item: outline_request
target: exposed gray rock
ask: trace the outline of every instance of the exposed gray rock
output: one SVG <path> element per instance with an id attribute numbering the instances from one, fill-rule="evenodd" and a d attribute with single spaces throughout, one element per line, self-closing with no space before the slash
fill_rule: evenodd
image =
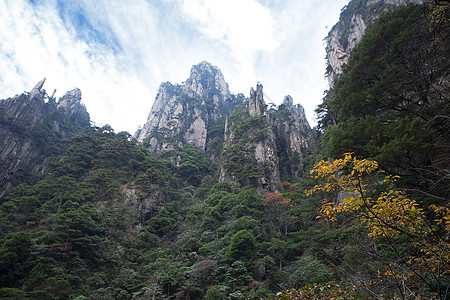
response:
<path id="1" fill-rule="evenodd" d="M 70 134 L 79 126 L 89 126 L 89 115 L 81 102 L 81 92 L 77 89 L 69 92 L 56 103 L 52 97 L 48 97 L 42 88 L 45 81 L 45 77 L 30 92 L 0 101 L 0 144 L 0 190 L 0 197 L 12 187 L 10 179 L 21 172 L 25 171 L 30 174 L 36 175 L 44 173 L 47 169 L 46 164 L 49 158 L 47 139 Z M 85 117 L 85 120 L 79 120 L 80 116 Z"/>
<path id="2" fill-rule="evenodd" d="M 84 106 L 85 105 L 81 103 L 81 98 L 82 94 L 80 89 L 76 88 L 72 90 L 67 92 L 66 92 L 64 96 L 59 99 L 58 103 L 58 107 L 63 108 L 65 109 L 67 113 L 72 114 L 76 111 L 75 110 L 81 108 L 79 107 L 83 107 L 85 110 Z"/>
<path id="3" fill-rule="evenodd" d="M 209 97 L 208 93 L 212 90 L 217 90 L 222 101 L 227 99 L 231 97 L 229 90 L 228 85 L 225 81 L 224 77 L 219 69 L 206 61 L 204 61 L 199 64 L 192 67 L 190 77 L 186 81 L 183 87 L 184 92 L 188 94 L 192 97 L 196 96 L 196 94 L 201 97 Z"/>
<path id="4" fill-rule="evenodd" d="M 185 139 L 186 143 L 196 146 L 202 149 L 205 149 L 206 145 L 207 131 L 206 124 L 203 120 L 202 118 L 197 118 L 191 125 L 188 129 L 185 134 Z"/>
<path id="5" fill-rule="evenodd" d="M 301 177 L 307 166 L 305 164 L 305 158 L 312 150 L 316 145 L 315 135 L 308 122 L 303 107 L 299 104 L 294 105 L 293 100 L 291 96 L 286 96 L 282 104 L 277 110 L 272 112 L 273 118 L 273 127 L 278 141 L 277 146 L 280 163 L 280 173 L 285 177 L 297 180 Z"/>
<path id="6" fill-rule="evenodd" d="M 407 5 L 413 3 L 417 4 L 421 4 L 424 2 L 421 0 L 368 0 L 366 4 L 368 6 L 370 6 L 377 3 L 391 5 L 399 6 L 400 5 Z"/>
<path id="7" fill-rule="evenodd" d="M 34 88 L 31 90 L 29 95 L 30 99 L 34 98 L 36 96 L 43 94 L 42 92 L 41 94 L 41 90 L 43 86 L 43 85 L 45 82 L 46 78 L 44 78 L 36 84 Z"/>
<path id="8" fill-rule="evenodd" d="M 192 67 L 190 77 L 181 85 L 173 85 L 168 82 L 161 84 L 146 123 L 133 135 L 141 144 L 145 139 L 145 144 L 150 151 L 159 152 L 173 148 L 173 144 L 184 145 L 193 145 L 198 147 L 203 151 L 207 151 L 208 147 L 213 141 L 210 132 L 213 126 L 224 122 L 226 113 L 230 111 L 233 105 L 230 100 L 231 96 L 228 87 L 220 70 L 204 60 L 203 62 Z M 167 138 L 171 140 L 172 145 L 166 143 Z"/>
<path id="9" fill-rule="evenodd" d="M 140 142 L 151 135 L 155 130 L 164 128 L 173 129 L 173 125 L 178 124 L 179 117 L 183 112 L 183 106 L 179 103 L 177 95 L 173 93 L 174 86 L 168 82 L 161 84 L 147 120 L 142 129 L 137 132 L 134 137 Z M 155 149 L 150 149 L 151 151 L 155 151 Z"/>
<path id="10" fill-rule="evenodd" d="M 270 121 L 269 113 L 267 110 L 263 95 L 263 86 L 259 83 L 255 91 L 252 87 L 250 91 L 250 96 L 247 109 L 248 109 L 248 118 L 261 117 L 264 123 L 263 128 L 248 128 L 245 138 L 234 132 L 236 124 L 231 123 L 228 119 L 225 126 L 224 141 L 224 151 L 235 145 L 240 145 L 248 150 L 246 160 L 248 164 L 239 167 L 244 168 L 251 166 L 256 168 L 262 176 L 258 178 L 247 179 L 243 178 L 239 179 L 236 175 L 229 171 L 225 164 L 230 162 L 222 162 L 220 168 L 219 182 L 228 181 L 241 186 L 251 186 L 255 188 L 257 193 L 263 194 L 277 191 L 282 189 L 281 184 L 278 159 L 275 138 Z M 265 133 L 265 138 L 255 138 L 261 130 Z M 243 114 L 240 118 L 247 118 Z"/>
<path id="11" fill-rule="evenodd" d="M 122 185 L 119 189 L 120 197 L 104 200 L 95 201 L 96 208 L 100 211 L 113 208 L 117 209 L 123 206 L 127 208 L 129 221 L 130 226 L 126 228 L 126 234 L 129 238 L 136 237 L 139 233 L 147 220 L 157 211 L 157 207 L 163 205 L 164 201 L 164 193 L 155 186 L 144 191 L 133 185 Z"/>
<path id="12" fill-rule="evenodd" d="M 181 85 L 173 85 L 168 82 L 161 84 L 146 123 L 133 136 L 151 151 L 157 153 L 174 149 L 178 146 L 192 145 L 207 153 L 212 160 L 220 164 L 219 181 L 229 181 L 241 185 L 255 187 L 258 193 L 281 190 L 280 167 L 284 178 L 298 179 L 305 167 L 304 159 L 315 144 L 314 135 L 308 123 L 302 105 L 293 105 L 293 100 L 290 96 L 286 97 L 280 111 L 284 118 L 283 120 L 275 111 L 269 111 L 264 100 L 263 86 L 258 83 L 256 89 L 251 88 L 249 98 L 246 99 L 244 95 L 231 95 L 227 85 L 219 69 L 206 62 L 192 67 L 190 77 Z M 221 155 L 236 145 L 244 145 L 251 176 L 247 178 L 230 173 L 225 166 Z M 236 118 L 248 118 L 249 123 L 256 124 L 258 128 L 247 127 L 244 134 L 235 132 Z M 229 117 L 235 105 L 247 102 L 247 109 L 242 116 L 237 115 Z M 276 140 L 283 140 L 283 148 L 277 149 Z M 284 156 L 283 163 L 280 162 L 280 150 Z M 176 157 L 172 157 L 174 164 L 178 163 Z M 276 134 L 272 128 L 276 128 Z"/>
<path id="13" fill-rule="evenodd" d="M 423 0 L 366 0 L 365 4 L 357 6 L 355 0 L 352 0 L 346 7 L 341 14 L 339 22 L 332 28 L 327 37 L 326 56 L 328 67 L 326 72 L 329 85 L 332 88 L 338 75 L 342 73 L 342 66 L 347 63 L 352 50 L 360 41 L 366 29 L 373 21 L 379 17 L 381 13 L 387 10 L 392 10 L 401 5 L 416 4 L 422 4 Z M 351 7 L 357 7 L 351 12 Z"/>
<path id="14" fill-rule="evenodd" d="M 256 91 L 252 87 L 250 91 L 249 108 L 249 112 L 250 116 L 263 115 L 266 110 L 265 107 L 266 105 L 264 101 L 263 94 L 263 88 L 262 84 L 257 84 Z"/>
<path id="15" fill-rule="evenodd" d="M 352 29 L 349 34 L 347 39 L 348 41 L 348 49 L 353 49 L 361 40 L 365 32 L 367 26 L 363 19 L 361 15 L 354 15 L 351 19 L 350 27 L 352 28 Z"/>

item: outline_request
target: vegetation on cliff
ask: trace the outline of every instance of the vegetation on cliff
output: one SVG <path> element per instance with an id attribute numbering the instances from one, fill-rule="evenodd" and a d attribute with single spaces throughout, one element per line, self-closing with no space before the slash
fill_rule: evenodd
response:
<path id="1" fill-rule="evenodd" d="M 449 6 L 408 6 L 384 15 L 368 28 L 363 40 L 355 49 L 340 79 L 318 108 L 320 130 L 323 134 L 321 151 L 316 158 L 302 158 L 317 161 L 309 176 L 280 183 L 280 190 L 259 194 L 249 183 L 274 167 L 257 165 L 252 148 L 246 146 L 264 141 L 270 135 L 269 120 L 265 115 L 250 116 L 244 103 L 235 106 L 227 124 L 234 143 L 226 144 L 222 155 L 223 167 L 219 159 L 211 160 L 209 149 L 221 149 L 225 121 L 214 122 L 207 150 L 174 141 L 168 151 L 150 153 L 144 143 L 139 145 L 127 132 L 115 133 L 111 127 L 87 127 L 82 133 L 53 139 L 49 122 L 44 122 L 43 142 L 55 147 L 48 159 L 48 171 L 42 175 L 18 179 L 16 186 L 0 199 L 0 298 L 9 299 L 278 299 L 426 299 L 447 299 L 450 283 L 450 211 L 448 206 L 449 126 L 448 58 L 449 54 Z M 219 182 L 221 166 L 243 183 L 239 186 L 230 181 Z M 272 115 L 289 124 L 286 110 L 280 110 Z M 272 147 L 287 153 L 285 142 L 278 140 Z M 18 121 L 0 118 L 0 124 L 22 124 Z M 280 163 L 287 169 L 290 162 L 287 154 Z M 74 116 L 79 122 L 73 124 L 85 124 L 84 116 Z M 13 130 L 27 134 L 20 126 Z"/>

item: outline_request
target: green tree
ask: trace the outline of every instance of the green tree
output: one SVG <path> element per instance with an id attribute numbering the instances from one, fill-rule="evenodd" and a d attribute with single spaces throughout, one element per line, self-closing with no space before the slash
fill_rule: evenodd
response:
<path id="1" fill-rule="evenodd" d="M 206 294 L 203 299 L 206 300 L 224 300 L 228 299 L 226 292 L 225 291 L 226 289 L 227 288 L 220 285 L 215 285 L 213 286 L 207 290 Z"/>
<path id="2" fill-rule="evenodd" d="M 228 250 L 226 254 L 229 260 L 234 261 L 241 260 L 249 264 L 253 259 L 256 253 L 256 241 L 252 233 L 245 229 L 239 231 L 232 236 Z"/>
<path id="3" fill-rule="evenodd" d="M 450 126 L 447 116 L 450 112 L 449 95 L 447 84 L 450 64 L 447 58 L 449 53 L 450 11 L 448 7 L 440 11 L 438 16 L 433 15 L 433 6 L 412 5 L 398 8 L 394 12 L 384 14 L 367 29 L 361 41 L 352 52 L 344 72 L 317 111 L 320 117 L 320 126 L 325 129 L 323 141 L 326 156 L 337 158 L 343 153 L 352 152 L 359 156 L 377 160 L 384 169 L 392 173 L 403 176 L 401 182 L 408 191 L 428 202 L 441 203 L 447 201 L 450 193 L 448 168 L 444 167 L 450 163 L 448 133 Z"/>
<path id="4" fill-rule="evenodd" d="M 337 221 L 339 216 L 346 213 L 355 219 L 355 226 L 363 226 L 368 239 L 373 240 L 375 249 L 369 254 L 381 256 L 384 269 L 378 270 L 379 278 L 383 277 L 394 282 L 397 287 L 397 293 L 403 297 L 414 296 L 417 289 L 417 281 L 426 286 L 432 293 L 440 299 L 445 299 L 450 285 L 450 249 L 447 238 L 450 233 L 450 210 L 448 206 L 440 206 L 432 205 L 427 208 L 428 212 L 412 199 L 404 191 L 394 188 L 397 176 L 385 175 L 384 171 L 380 170 L 376 161 L 366 160 L 360 160 L 350 154 L 345 154 L 343 158 L 331 162 L 323 161 L 319 162 L 311 171 L 315 178 L 325 178 L 325 183 L 316 185 L 308 194 L 318 191 L 341 191 L 347 193 L 347 197 L 336 203 L 324 199 L 320 213 L 321 217 L 328 221 Z M 381 252 L 377 247 L 384 248 Z"/>
<path id="5" fill-rule="evenodd" d="M 32 244 L 31 234 L 23 232 L 18 232 L 16 233 L 10 233 L 0 240 L 0 286 L 13 288 L 20 286 L 21 281 L 23 281 L 34 264 L 29 260 L 30 256 L 30 248 Z"/>

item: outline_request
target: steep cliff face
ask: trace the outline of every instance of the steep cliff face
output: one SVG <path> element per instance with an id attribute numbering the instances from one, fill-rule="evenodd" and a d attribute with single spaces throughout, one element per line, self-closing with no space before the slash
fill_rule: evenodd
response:
<path id="1" fill-rule="evenodd" d="M 281 183 L 279 169 L 279 164 L 275 139 L 275 135 L 272 129 L 270 114 L 266 107 L 263 95 L 263 86 L 258 83 L 256 91 L 251 87 L 249 101 L 239 109 L 235 110 L 227 121 L 224 139 L 224 145 L 220 170 L 220 176 L 219 181 L 226 181 L 231 182 L 240 186 L 250 186 L 255 187 L 258 193 L 274 192 L 281 189 Z"/>
<path id="2" fill-rule="evenodd" d="M 192 67 L 191 74 L 183 85 L 173 85 L 168 82 L 161 84 L 154 103 L 144 126 L 135 133 L 134 137 L 140 142 L 144 142 L 150 151 L 157 152 L 173 149 L 174 144 L 182 145 L 195 145 L 205 152 L 216 146 L 216 138 L 222 138 L 223 134 L 217 134 L 217 127 L 223 126 L 225 118 L 235 105 L 228 88 L 228 85 L 219 69 L 205 61 Z"/>
<path id="3" fill-rule="evenodd" d="M 341 12 L 340 19 L 338 23 L 333 27 L 326 38 L 327 43 L 326 50 L 326 57 L 328 65 L 326 73 L 330 88 L 333 86 L 339 74 L 341 74 L 343 65 L 347 63 L 351 51 L 360 41 L 368 25 L 380 16 L 383 11 L 392 10 L 401 5 L 406 5 L 414 3 L 419 4 L 423 2 L 422 0 L 352 0 Z"/>
<path id="4" fill-rule="evenodd" d="M 78 132 L 90 125 L 89 115 L 81 101 L 81 93 L 78 88 L 68 92 L 56 102 L 54 98 L 47 95 L 43 87 L 45 79 L 37 84 L 30 92 L 0 101 L 0 145 L 3 145 L 0 149 L 0 197 L 11 187 L 18 176 L 26 174 L 39 174 L 45 172 L 47 159 L 60 151 L 60 143 L 63 138 Z"/>
<path id="5" fill-rule="evenodd" d="M 248 99 L 243 94 L 235 95 L 231 94 L 220 70 L 205 61 L 192 67 L 190 77 L 181 85 L 173 85 L 167 82 L 162 84 L 157 95 L 147 121 L 144 126 L 135 133 L 134 137 L 151 151 L 158 153 L 175 150 L 189 144 L 197 147 L 219 165 L 220 170 L 219 181 L 228 181 L 238 185 L 255 187 L 259 193 L 281 190 L 281 178 L 295 180 L 299 179 L 305 167 L 305 158 L 315 144 L 313 131 L 308 124 L 303 108 L 299 105 L 294 105 L 292 98 L 288 96 L 279 108 L 268 110 L 264 100 L 262 84 L 257 85 L 256 90 L 252 88 Z M 174 164 L 178 162 L 178 157 L 170 157 Z"/>
<path id="6" fill-rule="evenodd" d="M 316 138 L 314 132 L 310 127 L 305 114 L 304 109 L 300 104 L 293 105 L 293 100 L 291 96 L 286 96 L 283 102 L 277 109 L 272 111 L 274 132 L 276 137 L 276 142 L 279 160 L 280 172 L 284 179 L 289 179 L 298 180 L 306 170 L 307 166 L 305 160 L 309 156 L 316 145 Z"/>

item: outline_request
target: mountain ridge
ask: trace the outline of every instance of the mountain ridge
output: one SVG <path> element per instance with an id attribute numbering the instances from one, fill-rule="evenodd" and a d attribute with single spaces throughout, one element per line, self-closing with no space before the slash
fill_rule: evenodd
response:
<path id="1" fill-rule="evenodd" d="M 90 118 L 85 106 L 81 102 L 81 91 L 76 88 L 68 92 L 57 101 L 53 96 L 49 96 L 43 88 L 45 78 L 36 84 L 29 93 L 23 93 L 7 99 L 0 100 L 0 144 L 5 146 L 0 151 L 1 167 L 0 176 L 0 197 L 12 187 L 11 180 L 21 174 L 28 174 L 35 175 L 44 173 L 47 169 L 46 165 L 50 156 L 60 152 L 60 144 L 63 138 L 79 133 L 85 128 L 90 127 Z"/>
<path id="2" fill-rule="evenodd" d="M 446 299 L 450 287 L 449 204 L 449 63 L 450 10 L 434 10 L 432 5 L 412 5 L 384 14 L 370 26 L 333 89 L 327 92 L 319 117 L 320 131 L 311 130 L 302 107 L 288 95 L 278 107 L 266 104 L 262 84 L 251 87 L 248 95 L 228 95 L 226 82 L 217 68 L 204 61 L 194 66 L 189 79 L 181 84 L 162 83 L 154 112 L 140 142 L 125 131 L 117 133 L 108 125 L 98 127 L 91 124 L 81 103 L 81 91 L 74 89 L 58 101 L 45 93 L 42 80 L 29 92 L 0 102 L 0 133 L 11 137 L 4 148 L 15 147 L 15 141 L 30 146 L 27 153 L 39 154 L 34 166 L 46 168 L 29 176 L 21 169 L 8 179 L 13 188 L 0 197 L 0 298 L 11 299 L 277 299 L 310 297 L 320 299 L 418 298 Z M 16 152 L 10 151 L 0 162 L 9 163 Z M 428 24 L 436 20 L 448 20 L 437 24 L 430 32 Z M 20 154 L 16 162 L 24 162 L 27 158 Z M 354 0 L 350 3 L 367 3 L 362 0 Z"/>
<path id="3" fill-rule="evenodd" d="M 305 168 L 305 157 L 307 152 L 304 148 L 313 148 L 315 144 L 313 132 L 306 118 L 303 107 L 299 104 L 294 106 L 292 97 L 287 95 L 282 105 L 268 109 L 268 105 L 264 102 L 263 87 L 261 83 L 257 83 L 256 90 L 252 87 L 248 98 L 241 94 L 233 96 L 228 89 L 228 85 L 219 69 L 208 62 L 204 61 L 192 67 L 190 76 L 182 85 L 173 85 L 167 82 L 161 85 L 146 122 L 143 127 L 133 135 L 136 139 L 152 152 L 159 153 L 163 151 L 174 150 L 176 146 L 192 145 L 197 147 L 209 155 L 211 159 L 220 165 L 220 181 L 230 180 L 237 184 L 249 185 L 257 188 L 258 192 L 262 193 L 281 189 L 281 177 L 285 178 L 298 179 Z M 231 162 L 224 158 L 230 154 L 226 152 L 236 146 L 236 142 L 247 149 L 245 154 L 254 166 L 260 165 L 259 171 L 251 172 L 255 176 L 253 181 L 241 180 L 244 173 L 240 173 L 247 163 L 239 166 L 240 172 L 236 169 L 231 170 L 223 165 Z M 253 131 L 252 135 L 265 135 L 257 142 L 254 137 L 247 134 L 255 128 L 249 126 L 245 132 L 238 128 L 237 121 L 259 126 L 260 132 Z M 293 166 L 285 173 L 281 173 L 278 156 L 283 152 L 285 164 Z M 233 122 L 230 117 L 240 105 L 248 107 L 240 112 L 247 117 L 238 116 Z M 262 170 L 264 163 L 268 169 L 273 168 L 273 173 Z M 277 136 L 273 131 L 272 127 L 278 127 Z M 285 113 L 277 113 L 280 106 Z M 295 144 L 303 141 L 300 147 Z M 244 134 L 248 140 L 242 140 Z M 240 132 L 233 132 L 234 128 Z M 288 144 L 287 148 L 281 145 Z"/>

